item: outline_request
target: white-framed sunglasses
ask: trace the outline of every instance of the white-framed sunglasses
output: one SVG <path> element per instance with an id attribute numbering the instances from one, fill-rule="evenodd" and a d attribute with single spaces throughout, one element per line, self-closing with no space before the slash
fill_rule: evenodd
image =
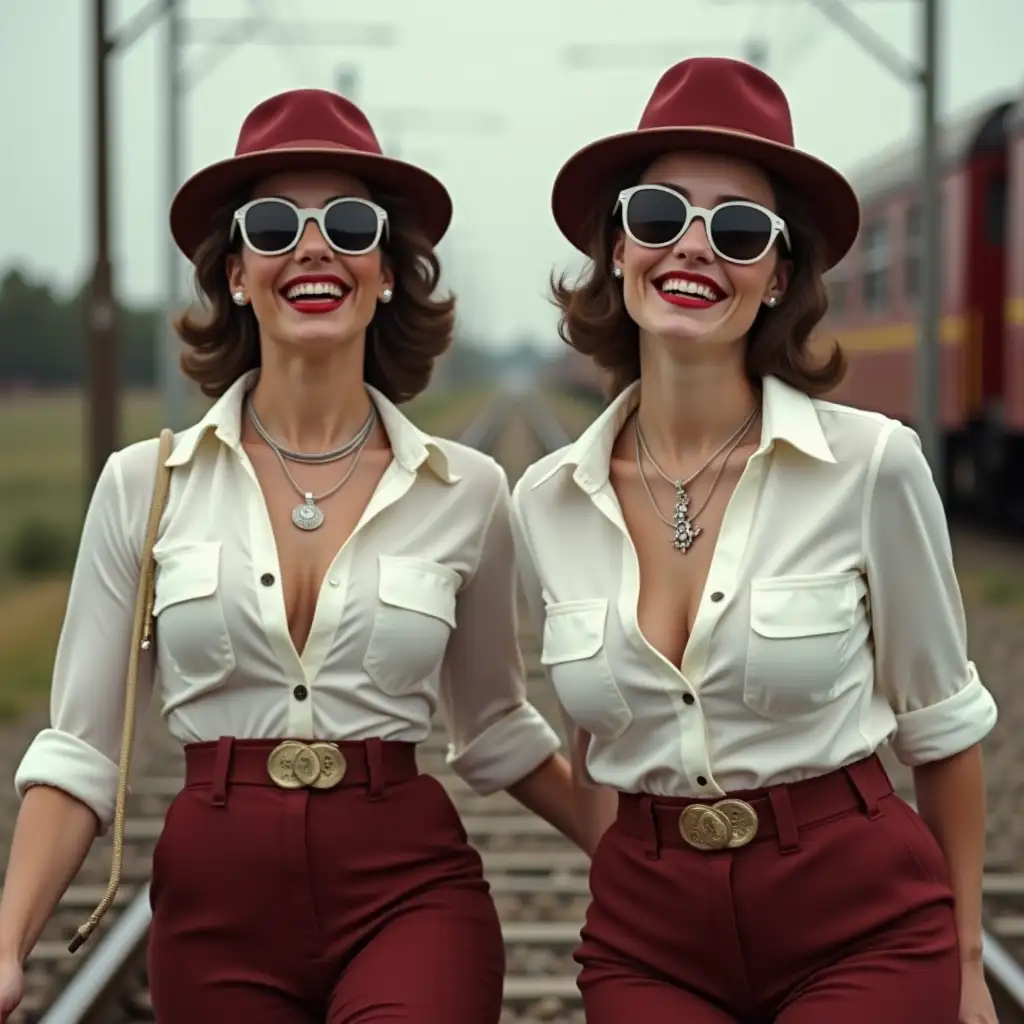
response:
<path id="1" fill-rule="evenodd" d="M 711 249 L 722 259 L 733 264 L 752 264 L 764 258 L 781 233 L 788 249 L 792 247 L 786 223 L 774 212 L 756 203 L 745 200 L 728 200 L 710 209 L 694 206 L 679 192 L 661 184 L 639 184 L 620 191 L 613 210 L 613 216 L 621 207 L 623 228 L 628 236 L 638 245 L 649 248 L 659 248 L 671 246 L 684 236 L 695 218 L 703 221 Z"/>
<path id="2" fill-rule="evenodd" d="M 232 222 L 231 237 L 239 230 L 246 246 L 254 252 L 266 256 L 281 255 L 293 249 L 298 243 L 308 221 L 314 221 L 330 247 L 343 255 L 361 255 L 372 251 L 383 237 L 388 238 L 388 213 L 374 202 L 360 197 L 341 197 L 331 200 L 321 208 L 300 208 L 288 200 L 276 196 L 251 200 L 235 211 Z"/>

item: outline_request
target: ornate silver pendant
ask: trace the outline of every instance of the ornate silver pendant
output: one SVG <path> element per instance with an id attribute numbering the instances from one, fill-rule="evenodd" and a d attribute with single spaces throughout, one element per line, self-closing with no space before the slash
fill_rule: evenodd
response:
<path id="1" fill-rule="evenodd" d="M 699 527 L 695 527 L 688 516 L 689 498 L 682 484 L 676 483 L 676 501 L 674 509 L 674 538 L 673 545 L 676 550 L 686 553 L 703 530 Z"/>
<path id="2" fill-rule="evenodd" d="M 324 520 L 323 512 L 317 507 L 311 493 L 306 493 L 304 503 L 293 508 L 292 517 L 294 525 L 300 529 L 310 531 L 319 528 Z"/>

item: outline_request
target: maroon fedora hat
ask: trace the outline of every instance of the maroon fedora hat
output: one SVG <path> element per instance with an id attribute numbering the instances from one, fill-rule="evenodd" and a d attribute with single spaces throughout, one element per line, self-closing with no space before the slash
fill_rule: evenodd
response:
<path id="1" fill-rule="evenodd" d="M 778 83 L 759 69 L 744 62 L 726 58 L 703 57 L 685 60 L 666 71 L 658 82 L 635 131 L 614 135 L 587 145 L 568 160 L 557 175 L 552 192 L 552 212 L 561 231 L 574 246 L 587 254 L 587 226 L 592 220 L 598 193 L 614 176 L 634 164 L 674 150 L 707 151 L 749 160 L 792 188 L 805 201 L 825 240 L 828 267 L 836 264 L 850 248 L 859 230 L 860 212 L 857 196 L 845 178 L 828 164 L 796 148 L 789 105 Z"/>
<path id="2" fill-rule="evenodd" d="M 267 175 L 289 170 L 332 169 L 363 178 L 369 188 L 376 186 L 407 199 L 431 243 L 436 245 L 447 231 L 453 211 L 449 192 L 432 174 L 406 162 L 384 155 L 370 122 L 357 106 L 340 95 L 320 89 L 299 89 L 275 95 L 256 106 L 242 123 L 234 156 L 199 170 L 180 187 L 170 206 L 170 230 L 180 249 L 190 260 L 208 233 L 213 215 L 233 194 Z"/>

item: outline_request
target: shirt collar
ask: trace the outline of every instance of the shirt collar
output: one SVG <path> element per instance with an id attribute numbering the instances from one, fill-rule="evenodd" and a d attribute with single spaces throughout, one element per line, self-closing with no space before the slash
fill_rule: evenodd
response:
<path id="1" fill-rule="evenodd" d="M 781 440 L 811 458 L 832 464 L 836 461 L 825 437 L 812 398 L 772 375 L 762 380 L 763 401 L 761 442 L 758 453 L 769 451 Z M 537 488 L 565 467 L 573 467 L 573 480 L 587 493 L 594 493 L 608 481 L 611 455 L 615 442 L 625 423 L 639 403 L 641 382 L 637 380 L 624 389 L 533 486 Z"/>
<path id="2" fill-rule="evenodd" d="M 462 478 L 452 472 L 447 455 L 437 439 L 419 429 L 389 400 L 378 390 L 367 384 L 366 389 L 375 405 L 382 424 L 388 436 L 396 462 L 407 472 L 416 473 L 424 463 L 445 483 L 452 484 Z M 212 431 L 219 440 L 236 452 L 240 451 L 243 401 L 246 394 L 255 383 L 260 370 L 254 369 L 244 374 L 230 386 L 198 423 L 177 435 L 173 449 L 165 465 L 171 467 L 184 465 L 191 461 L 204 437 Z"/>

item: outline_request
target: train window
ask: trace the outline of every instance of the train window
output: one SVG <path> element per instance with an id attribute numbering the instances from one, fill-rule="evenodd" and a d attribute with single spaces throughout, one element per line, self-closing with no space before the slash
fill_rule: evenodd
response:
<path id="1" fill-rule="evenodd" d="M 996 173 L 987 181 L 985 209 L 986 237 L 989 244 L 997 246 L 1005 245 L 1005 233 L 1007 213 L 1007 176 L 1003 173 Z"/>
<path id="2" fill-rule="evenodd" d="M 866 308 L 873 312 L 881 312 L 887 308 L 889 301 L 889 290 L 888 286 L 890 266 L 889 226 L 885 219 L 879 219 L 865 228 L 861 250 L 861 262 L 863 269 L 863 297 Z"/>
<path id="3" fill-rule="evenodd" d="M 921 206 L 915 200 L 907 207 L 905 219 L 904 295 L 908 304 L 913 304 L 920 294 L 921 274 L 921 239 L 922 225 Z"/>

